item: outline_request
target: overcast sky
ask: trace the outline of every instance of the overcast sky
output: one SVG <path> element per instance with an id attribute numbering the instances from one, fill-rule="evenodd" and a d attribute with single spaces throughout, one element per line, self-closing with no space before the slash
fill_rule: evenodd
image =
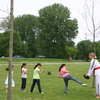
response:
<path id="1" fill-rule="evenodd" d="M 14 15 L 15 17 L 19 15 L 27 14 L 31 14 L 37 16 L 38 16 L 38 10 L 43 8 L 49 5 L 51 5 L 55 3 L 59 3 L 69 8 L 69 9 L 71 13 L 71 19 L 72 19 L 76 18 L 78 21 L 79 32 L 75 40 L 73 41 L 77 43 L 79 42 L 79 41 L 87 39 L 85 38 L 86 36 L 87 38 L 88 39 L 92 41 L 92 37 L 88 31 L 86 30 L 86 26 L 85 21 L 82 17 L 81 15 L 84 11 L 84 5 L 85 1 L 88 3 L 89 0 L 19 0 L 14 0 Z M 10 11 L 10 0 L 1 0 L 0 2 L 0 18 L 7 16 L 7 13 L 6 13 L 2 11 L 1 10 L 7 11 L 7 9 L 9 13 Z M 96 4 L 95 8 L 96 10 L 95 9 L 96 13 L 95 11 L 96 15 L 96 25 L 100 20 L 100 10 L 99 12 L 100 8 L 100 0 L 95 0 Z M 100 34 L 97 38 L 96 36 L 96 41 L 100 40 Z M 87 36 L 86 35 L 87 33 Z"/>

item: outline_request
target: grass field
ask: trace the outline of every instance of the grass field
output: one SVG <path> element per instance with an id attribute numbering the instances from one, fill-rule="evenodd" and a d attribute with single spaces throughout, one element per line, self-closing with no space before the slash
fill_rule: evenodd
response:
<path id="1" fill-rule="evenodd" d="M 78 61 L 68 61 L 65 59 L 30 59 L 26 58 L 18 59 L 14 58 L 13 61 L 13 65 L 15 66 L 14 71 L 14 80 L 16 84 L 16 86 L 12 89 L 14 90 L 12 93 L 12 100 L 93 100 L 97 99 L 93 96 L 95 93 L 95 88 L 92 88 L 92 77 L 88 80 L 84 79 L 83 76 L 84 73 L 87 73 L 89 67 L 89 63 Z M 73 81 L 69 81 L 68 95 L 63 95 L 64 83 L 63 79 L 57 77 L 58 73 L 58 69 L 62 62 L 67 64 L 67 68 L 70 72 L 71 75 L 77 78 L 83 82 L 88 84 L 88 87 L 84 87 L 77 83 Z M 38 63 L 38 62 L 42 63 L 42 69 L 44 69 L 45 70 L 43 74 L 39 77 L 41 77 L 41 83 L 42 89 L 44 93 L 45 94 L 42 94 L 38 93 L 37 85 L 35 88 L 34 93 L 31 93 L 29 92 L 31 87 L 33 74 L 33 68 L 36 63 Z M 7 70 L 6 72 L 5 68 L 8 67 L 8 58 L 0 58 L 0 80 L 1 78 L 0 85 L 0 100 L 6 100 L 7 96 L 7 92 L 5 90 L 5 84 L 4 84 L 7 74 Z M 20 92 L 21 80 L 21 74 L 20 67 L 22 63 L 23 63 L 25 62 L 27 63 L 28 73 L 27 84 L 26 91 L 28 91 L 24 93 Z M 51 71 L 52 75 L 47 75 L 48 70 L 49 71 Z"/>

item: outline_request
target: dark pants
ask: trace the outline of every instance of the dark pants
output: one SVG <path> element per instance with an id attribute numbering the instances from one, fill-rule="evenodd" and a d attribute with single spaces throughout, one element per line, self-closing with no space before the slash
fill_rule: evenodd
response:
<path id="1" fill-rule="evenodd" d="M 26 84 L 26 78 L 22 78 L 22 81 L 21 90 L 25 90 Z"/>
<path id="2" fill-rule="evenodd" d="M 64 95 L 65 93 L 66 95 L 68 88 L 68 81 L 71 80 L 75 81 L 80 84 L 82 85 L 83 83 L 74 77 L 70 75 L 68 75 L 63 78 L 65 83 Z"/>
<path id="3" fill-rule="evenodd" d="M 38 89 L 40 93 L 42 92 L 40 83 L 40 79 L 33 79 L 33 81 L 30 92 L 33 92 L 34 88 L 37 82 Z"/>

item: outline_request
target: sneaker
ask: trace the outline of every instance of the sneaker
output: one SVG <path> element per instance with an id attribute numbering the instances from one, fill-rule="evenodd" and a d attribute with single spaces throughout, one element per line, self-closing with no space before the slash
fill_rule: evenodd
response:
<path id="1" fill-rule="evenodd" d="M 87 84 L 82 84 L 82 86 L 87 86 Z"/>
<path id="2" fill-rule="evenodd" d="M 45 93 L 41 92 L 39 93 L 43 94 Z"/>
<path id="3" fill-rule="evenodd" d="M 66 95 L 65 93 L 64 95 Z"/>

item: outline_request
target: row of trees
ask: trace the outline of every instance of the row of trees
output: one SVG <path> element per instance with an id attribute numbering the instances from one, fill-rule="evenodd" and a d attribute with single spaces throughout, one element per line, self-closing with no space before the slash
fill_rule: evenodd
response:
<path id="1" fill-rule="evenodd" d="M 53 5 L 45 7 L 45 8 L 39 10 L 39 16 L 37 17 L 33 15 L 24 15 L 14 18 L 14 39 L 14 44 L 13 55 L 20 55 L 26 57 L 35 57 L 39 55 L 43 55 L 47 57 L 54 58 L 65 58 L 67 57 L 87 59 L 88 54 L 89 52 L 93 52 L 93 43 L 87 40 L 88 41 L 83 41 L 77 44 L 79 45 L 75 46 L 75 44 L 72 40 L 77 36 L 78 30 L 78 23 L 76 19 L 71 19 L 70 16 L 70 12 L 68 8 L 60 4 L 53 4 Z M 0 25 L 5 31 L 4 33 L 0 34 L 0 56 L 8 56 L 9 30 L 9 19 L 5 19 L 7 20 L 3 20 Z M 97 42 L 98 47 L 99 46 L 99 42 Z M 97 51 L 97 54 L 99 54 L 99 51 Z M 78 56 L 79 55 L 81 56 Z"/>
<path id="2" fill-rule="evenodd" d="M 85 41 L 80 41 L 77 45 L 76 47 L 74 44 L 75 43 L 70 43 L 74 45 L 68 46 L 66 44 L 65 49 L 64 56 L 62 57 L 63 56 L 59 57 L 54 57 L 50 56 L 53 58 L 62 58 L 71 57 L 75 59 L 83 59 L 88 60 L 88 54 L 91 52 L 93 52 L 93 42 L 92 42 L 88 40 L 83 40 Z M 22 41 L 20 37 L 20 34 L 18 32 L 14 31 L 14 37 L 13 39 L 14 41 L 13 45 L 14 43 L 13 50 L 13 55 L 20 55 L 25 57 L 29 57 L 28 52 L 28 44 L 23 42 Z M 8 31 L 5 32 L 1 34 L 0 35 L 0 46 L 1 44 L 0 51 L 0 56 L 8 56 L 9 52 L 8 54 L 9 50 L 8 51 L 9 47 L 9 36 L 10 32 Z M 100 58 L 100 49 L 99 51 L 100 46 L 100 42 L 96 42 L 96 45 L 98 58 Z M 63 53 L 62 51 L 60 52 L 57 53 L 59 54 Z M 38 53 L 37 52 L 36 56 L 33 57 L 35 57 L 40 54 Z M 39 52 L 38 49 L 34 49 L 38 52 Z M 36 48 L 38 48 L 37 46 Z M 47 55 L 46 57 L 48 57 Z"/>

